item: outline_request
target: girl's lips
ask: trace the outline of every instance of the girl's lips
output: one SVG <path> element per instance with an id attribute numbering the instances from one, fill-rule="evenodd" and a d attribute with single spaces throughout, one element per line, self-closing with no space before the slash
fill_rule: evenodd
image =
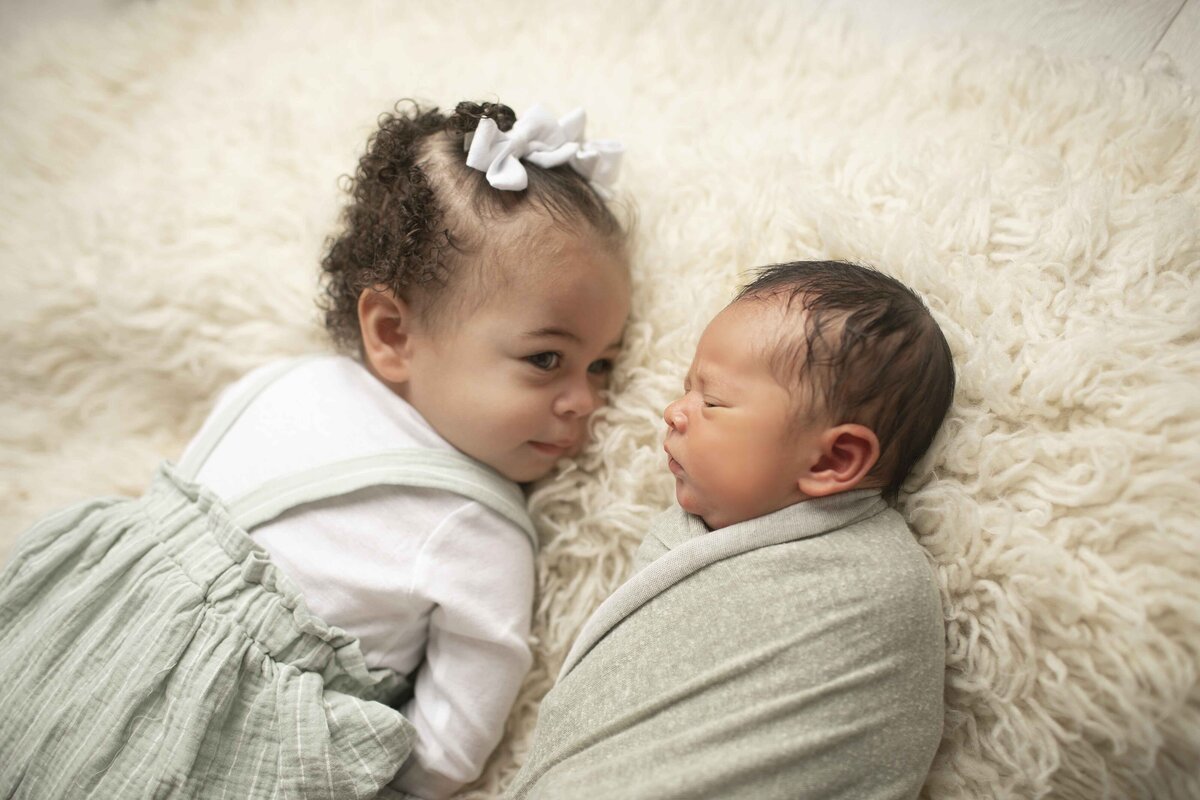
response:
<path id="1" fill-rule="evenodd" d="M 551 457 L 557 457 L 562 455 L 568 451 L 571 447 L 573 443 L 551 443 L 533 441 L 529 444 L 534 450 L 544 455 Z"/>

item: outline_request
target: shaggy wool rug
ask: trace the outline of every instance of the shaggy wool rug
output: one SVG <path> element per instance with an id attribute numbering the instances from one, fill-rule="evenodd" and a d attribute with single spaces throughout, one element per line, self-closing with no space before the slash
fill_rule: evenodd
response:
<path id="1" fill-rule="evenodd" d="M 351 172 L 377 115 L 407 95 L 449 106 L 465 98 L 588 109 L 590 133 L 627 144 L 619 204 L 635 220 L 635 308 L 610 407 L 594 419 L 595 444 L 532 492 L 531 505 L 542 538 L 535 634 L 536 659 L 498 751 L 467 798 L 495 797 L 520 764 L 543 696 L 584 618 L 623 580 L 648 517 L 673 499 L 661 451 L 661 408 L 676 395 L 700 331 L 753 266 L 801 258 L 840 258 L 875 264 L 921 291 L 946 332 L 960 370 L 959 394 L 943 434 L 913 477 L 901 508 L 933 560 L 943 590 L 948 642 L 944 739 L 923 792 L 929 798 L 1200 798 L 1200 408 L 1200 235 L 1200 114 L 1195 93 L 1162 61 L 1141 72 L 950 38 L 887 46 L 842 20 L 788 2 L 541 2 L 191 1 L 115 4 L 111 18 L 49 29 L 0 53 L 0 492 L 3 553 L 34 518 L 90 494 L 139 493 L 160 457 L 176 457 L 225 384 L 267 359 L 326 348 L 316 306 L 318 261 L 343 199 L 339 177 Z"/>

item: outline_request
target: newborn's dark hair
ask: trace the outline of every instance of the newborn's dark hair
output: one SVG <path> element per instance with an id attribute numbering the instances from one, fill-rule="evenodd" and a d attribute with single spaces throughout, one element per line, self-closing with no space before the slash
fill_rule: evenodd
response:
<path id="1" fill-rule="evenodd" d="M 781 383 L 798 389 L 811 387 L 805 400 L 819 401 L 831 424 L 858 423 L 870 428 L 880 440 L 880 458 L 867 477 L 884 482 L 883 496 L 894 502 L 907 475 L 930 446 L 952 402 L 956 378 L 951 353 L 943 333 L 918 295 L 899 281 L 869 267 L 838 261 L 801 261 L 764 267 L 734 300 L 782 298 L 786 312 L 803 312 L 803 321 L 796 329 L 784 333 L 771 350 L 771 366 Z"/>
<path id="2" fill-rule="evenodd" d="M 435 107 L 423 108 L 414 101 L 400 101 L 393 112 L 381 116 L 349 187 L 351 199 L 343 214 L 343 231 L 327 243 L 327 252 L 322 261 L 323 308 L 327 331 L 340 348 L 357 351 L 361 346 L 358 313 L 358 298 L 364 290 L 382 286 L 415 304 L 423 315 L 440 309 L 447 285 L 478 276 L 462 275 L 465 253 L 486 259 L 495 243 L 489 242 L 483 222 L 533 210 L 544 212 L 553 223 L 573 231 L 592 231 L 601 243 L 623 253 L 625 238 L 623 227 L 585 178 L 566 165 L 547 169 L 522 161 L 530 178 L 524 191 L 499 191 L 487 184 L 485 173 L 466 167 L 464 141 L 484 117 L 492 119 L 502 131 L 509 131 L 517 119 L 511 108 L 497 103 L 461 102 L 449 117 Z"/>

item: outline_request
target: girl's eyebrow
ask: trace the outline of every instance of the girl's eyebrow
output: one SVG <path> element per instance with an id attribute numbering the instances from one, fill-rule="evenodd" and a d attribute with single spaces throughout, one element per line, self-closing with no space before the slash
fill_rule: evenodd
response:
<path id="1" fill-rule="evenodd" d="M 523 336 L 530 338 L 551 338 L 555 337 L 568 339 L 578 344 L 582 344 L 582 340 L 579 336 L 572 332 L 562 328 L 552 326 L 548 326 L 527 332 Z M 623 335 L 608 346 L 605 350 L 619 349 L 623 346 Z"/>
<path id="2" fill-rule="evenodd" d="M 530 338 L 541 338 L 552 337 L 565 338 L 573 341 L 577 343 L 581 343 L 581 339 L 573 333 L 562 328 L 550 326 L 527 332 L 523 335 Z"/>

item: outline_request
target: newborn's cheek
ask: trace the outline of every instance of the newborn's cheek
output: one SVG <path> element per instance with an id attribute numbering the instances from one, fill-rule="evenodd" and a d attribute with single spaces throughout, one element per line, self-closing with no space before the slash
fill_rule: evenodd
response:
<path id="1" fill-rule="evenodd" d="M 763 462 L 759 459 L 750 457 L 745 453 L 736 453 L 722 462 L 720 486 L 723 495 L 729 504 L 740 506 L 752 502 L 757 494 L 761 492 L 767 483 L 767 476 L 763 475 Z"/>

